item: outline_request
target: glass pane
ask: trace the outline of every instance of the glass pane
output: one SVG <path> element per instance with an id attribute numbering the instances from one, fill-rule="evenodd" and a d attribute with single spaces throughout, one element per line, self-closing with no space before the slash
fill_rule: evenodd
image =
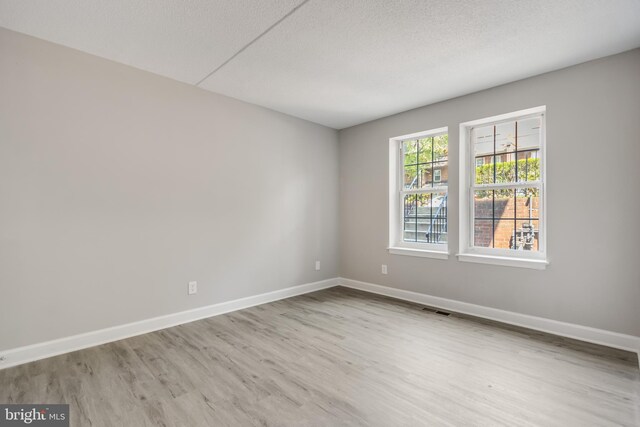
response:
<path id="1" fill-rule="evenodd" d="M 424 243 L 445 244 L 447 241 L 447 198 L 446 193 L 431 193 L 417 196 L 417 241 Z"/>
<path id="2" fill-rule="evenodd" d="M 404 219 L 403 234 L 403 240 L 407 242 L 415 242 L 416 240 L 417 231 L 416 227 L 417 225 L 416 212 L 416 195 L 405 195 L 403 202 L 403 215 Z"/>
<path id="3" fill-rule="evenodd" d="M 432 162 L 432 143 L 433 137 L 425 138 L 419 140 L 419 154 L 418 159 L 419 163 L 425 163 Z"/>
<path id="4" fill-rule="evenodd" d="M 516 151 L 516 121 L 501 123 L 496 125 L 495 144 L 495 150 L 496 154 L 500 154 L 514 152 Z"/>
<path id="5" fill-rule="evenodd" d="M 524 188 L 516 190 L 516 213 L 515 217 L 518 219 L 539 219 L 539 189 L 535 188 Z"/>
<path id="6" fill-rule="evenodd" d="M 539 220 L 517 220 L 516 222 L 515 243 L 513 249 L 531 251 L 539 251 Z"/>
<path id="7" fill-rule="evenodd" d="M 407 141 L 403 141 L 404 161 L 404 165 L 413 165 L 417 163 L 417 140 L 409 140 Z"/>
<path id="8" fill-rule="evenodd" d="M 530 119 L 520 120 L 517 123 L 517 156 L 518 160 L 517 167 L 517 177 L 518 181 L 532 181 L 539 180 L 540 176 L 540 165 L 539 161 L 540 141 L 540 125 L 541 121 L 540 117 L 528 118 Z"/>
<path id="9" fill-rule="evenodd" d="M 473 129 L 473 138 L 472 142 L 474 151 L 476 157 L 481 156 L 486 156 L 494 154 L 494 126 L 492 125 Z"/>
<path id="10" fill-rule="evenodd" d="M 515 159 L 516 155 L 515 151 L 510 153 L 505 153 L 495 155 L 495 183 L 511 183 L 516 181 L 515 166 Z"/>
<path id="11" fill-rule="evenodd" d="M 541 117 L 535 117 L 518 121 L 518 151 L 523 151 L 531 149 L 540 149 L 540 125 Z"/>
<path id="12" fill-rule="evenodd" d="M 492 247 L 493 239 L 493 227 L 492 220 L 486 220 L 476 219 L 474 222 L 474 240 L 473 245 L 477 247 Z"/>
<path id="13" fill-rule="evenodd" d="M 499 218 L 507 218 L 514 219 L 515 217 L 514 205 L 515 189 L 501 189 L 499 190 L 495 190 L 494 195 L 494 217 Z"/>
<path id="14" fill-rule="evenodd" d="M 476 167 L 475 180 L 477 184 L 484 184 L 493 183 L 494 163 L 494 156 L 486 156 L 476 157 Z"/>
<path id="15" fill-rule="evenodd" d="M 418 185 L 417 166 L 405 166 L 404 171 L 404 190 L 417 189 Z"/>
<path id="16" fill-rule="evenodd" d="M 433 138 L 433 160 L 437 162 L 440 161 L 444 161 L 448 159 L 448 134 L 437 136 Z"/>
<path id="17" fill-rule="evenodd" d="M 433 176 L 432 171 L 432 167 L 431 163 L 426 164 L 419 164 L 419 188 L 424 188 L 432 186 L 432 180 Z"/>
<path id="18" fill-rule="evenodd" d="M 518 153 L 518 181 L 535 181 L 540 179 L 540 172 L 539 149 L 532 149 L 534 150 L 520 151 Z"/>
<path id="19" fill-rule="evenodd" d="M 514 229 L 515 222 L 514 219 L 505 219 L 497 215 L 494 224 L 493 247 L 500 249 L 510 249 L 512 245 Z"/>
<path id="20" fill-rule="evenodd" d="M 486 219 L 493 220 L 493 190 L 482 190 L 480 191 L 475 191 L 474 198 L 474 217 L 477 219 Z"/>
<path id="21" fill-rule="evenodd" d="M 446 185 L 448 182 L 448 162 L 437 162 L 433 164 L 433 181 L 434 185 Z"/>
<path id="22" fill-rule="evenodd" d="M 508 249 L 510 244 L 510 240 L 513 233 L 515 219 L 513 210 L 514 202 L 514 190 L 510 189 L 504 190 L 488 190 L 476 191 L 474 195 L 474 213 L 475 219 L 474 246 L 485 247 L 491 247 Z"/>
<path id="23" fill-rule="evenodd" d="M 432 214 L 430 220 L 429 229 L 424 237 L 431 243 L 445 244 L 448 240 L 447 203 L 447 193 L 432 193 Z"/>

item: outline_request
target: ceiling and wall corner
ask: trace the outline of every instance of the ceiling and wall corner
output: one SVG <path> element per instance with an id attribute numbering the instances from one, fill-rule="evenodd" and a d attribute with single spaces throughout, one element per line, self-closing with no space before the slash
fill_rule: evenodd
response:
<path id="1" fill-rule="evenodd" d="M 172 1 L 116 0 L 108 2 L 72 0 L 46 1 L 0 0 L 0 26 L 73 48 L 334 128 L 341 129 L 425 105 L 632 49 L 640 45 L 640 2 L 633 0 L 540 0 L 525 2 L 506 0 L 466 1 L 410 0 L 391 2 L 383 0 L 306 0 Z"/>

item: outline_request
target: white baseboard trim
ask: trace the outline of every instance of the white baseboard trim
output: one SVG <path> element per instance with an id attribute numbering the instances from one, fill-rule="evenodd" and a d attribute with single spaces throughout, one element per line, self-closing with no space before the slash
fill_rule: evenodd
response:
<path id="1" fill-rule="evenodd" d="M 340 278 L 338 283 L 342 286 L 391 297 L 449 311 L 470 315 L 561 336 L 637 353 L 640 362 L 640 337 L 613 332 L 534 316 L 507 311 L 429 295 L 345 278 Z"/>
<path id="2" fill-rule="evenodd" d="M 12 349 L 0 351 L 0 370 L 10 367 L 66 353 L 115 341 L 175 326 L 186 323 L 255 306 L 336 286 L 338 282 L 337 277 L 325 280 L 304 284 L 261 294 L 162 316 L 67 337 L 50 341 Z"/>
<path id="3" fill-rule="evenodd" d="M 252 296 L 144 320 L 22 347 L 0 351 L 0 369 L 6 368 L 139 335 L 271 302 L 336 286 L 342 286 L 391 297 L 445 310 L 465 314 L 588 342 L 638 353 L 640 365 L 640 337 L 632 336 L 584 326 L 482 306 L 405 290 L 344 278 L 334 278 L 300 285 Z"/>

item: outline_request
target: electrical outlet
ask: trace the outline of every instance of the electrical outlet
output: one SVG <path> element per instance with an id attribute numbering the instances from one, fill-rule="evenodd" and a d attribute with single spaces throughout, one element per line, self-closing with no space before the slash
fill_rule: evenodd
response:
<path id="1" fill-rule="evenodd" d="M 197 281 L 192 281 L 188 283 L 188 294 L 191 295 L 196 294 L 197 292 Z"/>
<path id="2" fill-rule="evenodd" d="M 383 264 L 382 263 L 381 269 L 381 273 L 384 275 L 388 274 L 387 273 L 387 265 Z"/>
<path id="3" fill-rule="evenodd" d="M 320 261 L 316 261 L 315 264 L 315 269 L 316 271 L 320 270 Z"/>

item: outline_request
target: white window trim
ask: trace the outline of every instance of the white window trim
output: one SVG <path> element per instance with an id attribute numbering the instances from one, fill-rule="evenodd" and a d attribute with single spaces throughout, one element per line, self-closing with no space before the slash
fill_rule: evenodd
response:
<path id="1" fill-rule="evenodd" d="M 460 261 L 538 269 L 544 269 L 548 263 L 547 254 L 548 243 L 547 226 L 547 215 L 548 207 L 546 195 L 546 106 L 541 106 L 500 115 L 461 123 L 459 130 L 459 169 L 460 176 L 459 207 L 459 252 L 457 256 Z M 517 183 L 516 186 L 529 187 L 533 184 L 540 187 L 542 202 L 540 217 L 540 224 L 539 251 L 535 252 L 515 251 L 508 249 L 482 248 L 472 247 L 473 235 L 473 228 L 471 222 L 473 207 L 471 190 L 472 184 L 471 165 L 475 166 L 470 141 L 472 128 L 492 123 L 514 120 L 538 115 L 542 115 L 541 126 L 540 161 L 542 165 L 540 173 L 541 177 L 540 181 L 524 183 Z M 515 184 L 509 184 L 510 188 Z"/>
<path id="2" fill-rule="evenodd" d="M 402 161 L 401 150 L 402 141 L 409 139 L 414 139 L 448 134 L 448 126 L 432 130 L 394 137 L 389 139 L 389 243 L 388 250 L 390 254 L 442 259 L 447 259 L 449 255 L 448 244 L 437 244 L 406 242 L 402 241 L 402 223 L 403 215 L 401 201 L 402 193 L 421 193 L 425 190 L 405 191 L 401 190 L 400 186 L 403 181 L 403 169 L 400 163 Z M 448 185 L 438 185 L 428 190 L 432 192 L 448 191 Z"/>

